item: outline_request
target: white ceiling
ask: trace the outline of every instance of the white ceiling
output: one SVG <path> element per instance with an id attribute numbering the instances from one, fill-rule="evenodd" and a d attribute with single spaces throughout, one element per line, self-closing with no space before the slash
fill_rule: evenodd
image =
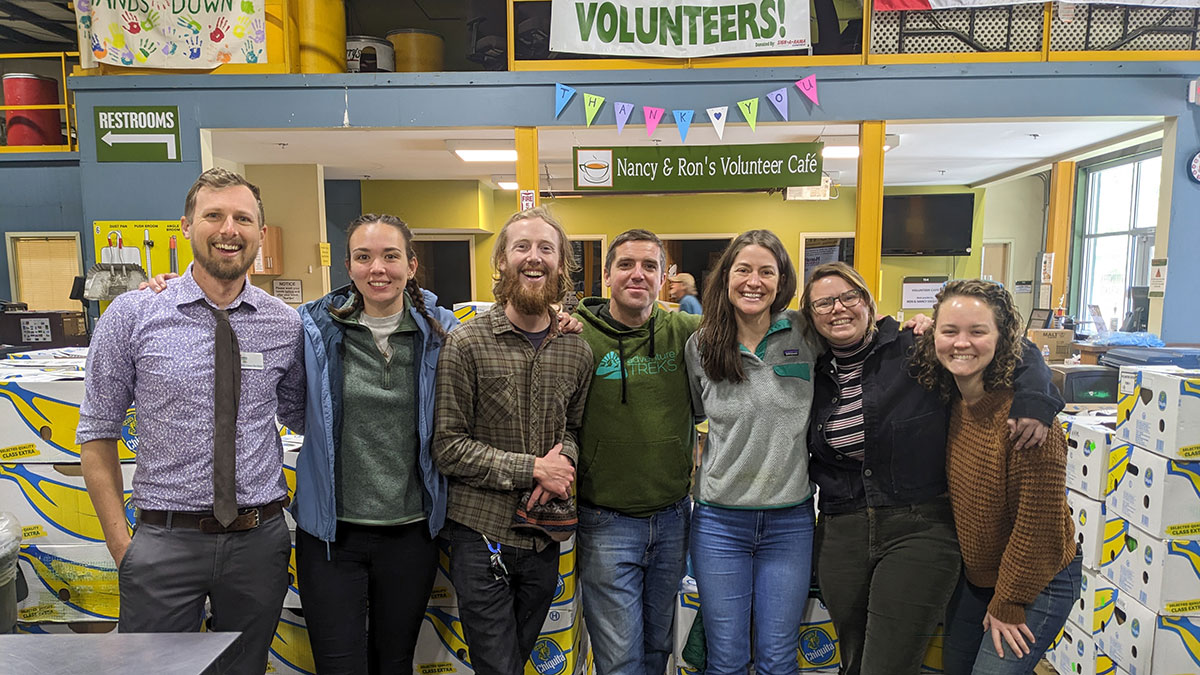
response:
<path id="1" fill-rule="evenodd" d="M 958 122 L 888 123 L 886 133 L 899 135 L 900 144 L 885 155 L 885 185 L 970 185 L 1038 167 L 1085 152 L 1093 154 L 1110 144 L 1140 140 L 1158 129 L 1162 120 L 1144 118 Z M 242 164 L 322 164 L 326 179 L 394 180 L 478 180 L 494 185 L 493 176 L 515 174 L 513 163 L 464 163 L 446 149 L 444 140 L 489 139 L 514 139 L 511 128 L 489 129 L 285 129 L 211 130 L 213 157 Z M 540 128 L 539 133 L 539 158 L 542 165 L 542 188 L 565 192 L 571 189 L 572 146 L 642 146 L 679 143 L 678 131 L 667 121 L 648 139 L 643 126 L 629 126 L 619 136 L 614 126 Z M 812 141 L 831 136 L 857 136 L 857 124 L 760 123 L 754 133 L 745 125 L 728 125 L 722 141 L 710 126 L 696 121 L 686 137 L 689 145 L 726 145 Z M 856 185 L 857 160 L 825 160 L 824 168 L 839 185 Z"/>

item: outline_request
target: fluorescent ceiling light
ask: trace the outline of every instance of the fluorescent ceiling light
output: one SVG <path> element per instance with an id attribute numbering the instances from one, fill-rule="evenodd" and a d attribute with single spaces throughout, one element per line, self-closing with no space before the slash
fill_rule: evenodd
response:
<path id="1" fill-rule="evenodd" d="M 476 140 L 445 140 L 447 150 L 458 156 L 462 161 L 471 162 L 517 162 L 517 155 L 513 141 L 498 139 L 480 139 Z"/>
<path id="2" fill-rule="evenodd" d="M 822 152 L 822 157 L 826 159 L 853 159 L 859 156 L 858 138 L 854 136 L 827 136 L 819 139 L 825 143 Z M 883 148 L 885 152 L 900 145 L 900 140 L 898 134 L 885 134 Z"/>
<path id="3" fill-rule="evenodd" d="M 502 190 L 509 191 L 514 191 L 518 189 L 518 183 L 515 181 L 497 181 L 497 187 Z"/>

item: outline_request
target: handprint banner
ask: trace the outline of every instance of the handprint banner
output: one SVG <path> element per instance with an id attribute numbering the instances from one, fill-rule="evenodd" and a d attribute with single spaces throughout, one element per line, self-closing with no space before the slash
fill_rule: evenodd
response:
<path id="1" fill-rule="evenodd" d="M 263 63 L 267 61 L 266 48 L 264 0 L 75 0 L 75 11 L 79 30 L 81 60 L 83 67 L 92 67 L 97 63 L 134 67 L 174 69 L 206 69 L 229 63 Z"/>

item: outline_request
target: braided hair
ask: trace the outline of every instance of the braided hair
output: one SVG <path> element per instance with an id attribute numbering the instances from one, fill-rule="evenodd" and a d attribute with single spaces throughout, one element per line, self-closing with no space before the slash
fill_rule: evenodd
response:
<path id="1" fill-rule="evenodd" d="M 391 226 L 399 230 L 402 235 L 407 258 L 410 262 L 416 259 L 416 253 L 412 246 L 413 236 L 407 224 L 399 218 L 388 214 L 363 214 L 348 225 L 346 230 L 347 238 L 347 250 L 346 259 L 348 264 L 350 259 L 350 240 L 356 230 L 365 225 L 379 223 Z M 432 317 L 425 303 L 424 295 L 414 276 L 409 278 L 405 288 L 414 306 L 426 320 L 433 332 L 440 338 L 446 338 L 446 332 L 442 325 Z M 346 319 L 360 311 L 364 308 L 363 294 L 355 287 L 352 303 L 348 306 L 341 308 L 330 307 L 330 312 L 339 318 Z"/>

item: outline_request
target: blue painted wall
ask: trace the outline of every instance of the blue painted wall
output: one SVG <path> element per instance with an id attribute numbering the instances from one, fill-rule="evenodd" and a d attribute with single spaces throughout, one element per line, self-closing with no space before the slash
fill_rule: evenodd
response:
<path id="1" fill-rule="evenodd" d="M 78 232 L 84 240 L 88 239 L 82 213 L 81 184 L 81 173 L 78 160 L 73 154 L 64 159 L 61 153 L 42 153 L 28 156 L 0 155 L 0 232 L 36 232 L 51 231 Z M 0 256 L 0 299 L 12 299 L 6 250 Z M 7 242 L 0 238 L 0 247 L 5 247 Z"/>
<path id="2" fill-rule="evenodd" d="M 565 73 L 449 73 L 246 76 L 135 76 L 72 78 L 80 123 L 80 164 L 85 219 L 179 218 L 183 196 L 200 170 L 200 128 L 454 127 L 579 126 L 584 124 L 582 96 L 577 94 L 557 120 L 553 113 L 556 80 L 611 101 L 621 100 L 673 109 L 702 109 L 762 95 L 781 86 L 789 87 L 791 121 L 948 120 L 991 118 L 1143 116 L 1179 118 L 1177 163 L 1200 147 L 1200 115 L 1182 94 L 1197 71 L 1195 62 L 970 64 L 654 71 L 596 71 Z M 95 160 L 94 105 L 177 105 L 180 112 L 182 162 L 167 164 L 98 164 Z M 1189 290 L 1200 286 L 1200 266 L 1172 265 L 1168 279 L 1162 336 L 1169 341 L 1200 342 L 1200 314 L 1186 306 Z M 1174 181 L 1169 250 L 1173 259 L 1200 250 L 1200 229 L 1195 227 L 1195 214 L 1200 213 L 1200 189 L 1179 170 Z M 811 105 L 790 83 L 812 73 L 818 77 L 821 106 Z M 611 104 L 599 111 L 598 124 L 615 123 Z M 775 119 L 769 106 L 762 106 L 761 120 Z M 667 121 L 663 133 L 674 134 Z M 630 122 L 640 124 L 640 112 Z"/>
<path id="3" fill-rule="evenodd" d="M 347 270 L 344 264 L 347 247 L 346 226 L 362 213 L 362 203 L 360 182 L 356 180 L 325 180 L 326 225 L 327 239 L 330 244 L 332 263 L 330 267 L 330 281 L 332 289 L 336 289 L 350 282 Z"/>

